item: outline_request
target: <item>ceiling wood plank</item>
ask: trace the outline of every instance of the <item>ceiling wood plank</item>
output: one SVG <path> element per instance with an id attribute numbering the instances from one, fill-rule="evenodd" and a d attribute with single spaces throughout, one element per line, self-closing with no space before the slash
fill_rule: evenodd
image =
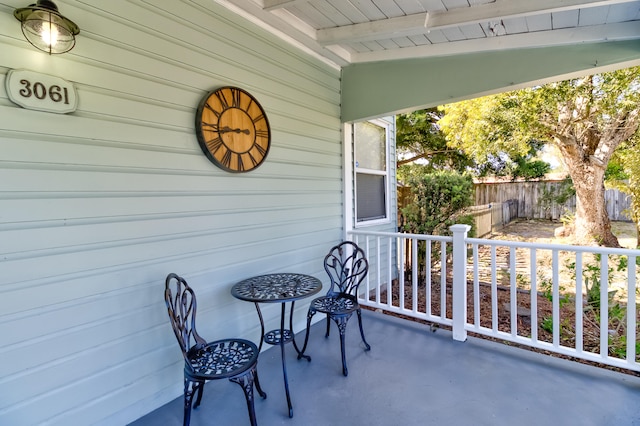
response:
<path id="1" fill-rule="evenodd" d="M 493 20 L 530 16 L 548 13 L 569 11 L 583 8 L 631 2 L 632 0 L 567 0 L 563 1 L 553 0 L 500 0 L 495 2 L 466 8 L 458 8 L 447 11 L 437 11 L 426 14 L 422 13 L 378 21 L 367 22 L 340 27 L 321 29 L 317 31 L 316 38 L 321 45 L 330 45 L 334 44 L 375 40 L 380 38 L 424 34 L 436 29 L 441 30 L 447 28 Z"/>
<path id="2" fill-rule="evenodd" d="M 374 62 L 415 58 L 459 55 L 500 50 L 519 49 L 601 42 L 603 34 L 607 35 L 609 41 L 621 41 L 632 40 L 640 38 L 640 27 L 636 21 L 590 27 L 581 27 L 512 35 L 445 43 L 440 43 L 396 50 L 392 52 L 371 52 L 354 54 L 351 59 L 351 63 Z"/>
<path id="3" fill-rule="evenodd" d="M 316 36 L 317 41 L 322 45 L 338 44 L 342 42 L 358 42 L 374 40 L 378 38 L 385 38 L 415 35 L 427 32 L 426 28 L 429 15 L 428 13 L 421 13 L 401 17 L 391 18 L 383 20 L 360 23 L 347 26 L 323 29 L 317 31 Z"/>
<path id="4" fill-rule="evenodd" d="M 283 8 L 297 4 L 305 2 L 308 0 L 263 0 L 263 10 L 270 11 Z"/>

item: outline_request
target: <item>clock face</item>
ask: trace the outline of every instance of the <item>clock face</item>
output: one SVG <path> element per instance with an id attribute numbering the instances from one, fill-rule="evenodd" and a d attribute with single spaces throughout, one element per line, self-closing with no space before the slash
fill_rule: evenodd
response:
<path id="1" fill-rule="evenodd" d="M 223 170 L 231 172 L 246 172 L 254 169 L 264 162 L 269 150 L 271 137 L 269 124 L 265 112 L 255 98 L 244 90 L 236 87 L 223 87 L 208 94 L 201 102 L 197 109 L 196 122 L 196 131 L 199 143 L 207 158 Z"/>

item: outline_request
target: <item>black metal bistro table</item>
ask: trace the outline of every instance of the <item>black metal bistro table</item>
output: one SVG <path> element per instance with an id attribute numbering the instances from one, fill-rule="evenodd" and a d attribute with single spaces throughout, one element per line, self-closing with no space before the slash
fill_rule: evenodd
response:
<path id="1" fill-rule="evenodd" d="M 290 396 L 285 359 L 285 344 L 292 342 L 299 358 L 303 357 L 310 361 L 310 357 L 302 353 L 296 344 L 293 329 L 293 316 L 295 301 L 318 293 L 322 287 L 321 281 L 313 276 L 294 273 L 278 273 L 258 276 L 246 279 L 234 285 L 231 290 L 232 296 L 245 301 L 254 302 L 259 318 L 261 326 L 261 337 L 259 349 L 261 349 L 263 341 L 272 345 L 280 345 L 285 389 L 289 413 L 289 417 L 293 417 L 293 409 Z M 280 328 L 266 332 L 263 318 L 259 305 L 261 303 L 281 303 L 281 319 Z M 289 328 L 285 329 L 286 305 L 290 301 Z"/>

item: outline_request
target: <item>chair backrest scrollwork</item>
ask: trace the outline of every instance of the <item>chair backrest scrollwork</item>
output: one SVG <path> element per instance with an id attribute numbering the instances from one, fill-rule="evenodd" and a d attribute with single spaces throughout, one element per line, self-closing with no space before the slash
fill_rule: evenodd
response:
<path id="1" fill-rule="evenodd" d="M 324 259 L 324 267 L 330 278 L 331 285 L 327 295 L 347 294 L 355 297 L 359 286 L 364 279 L 368 271 L 368 262 L 362 249 L 356 244 L 350 241 L 345 241 L 333 247 Z"/>
<path id="2" fill-rule="evenodd" d="M 196 298 L 194 292 L 184 279 L 174 273 L 170 273 L 166 278 L 164 295 L 168 313 L 175 336 L 178 341 L 184 357 L 188 361 L 187 353 L 194 347 L 198 348 L 206 345 L 206 341 L 197 334 L 196 327 Z M 172 292 L 172 282 L 174 289 Z"/>

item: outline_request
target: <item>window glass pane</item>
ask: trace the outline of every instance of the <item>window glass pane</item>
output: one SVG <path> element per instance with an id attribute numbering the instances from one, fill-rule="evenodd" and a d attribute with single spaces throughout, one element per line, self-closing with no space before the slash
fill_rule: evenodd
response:
<path id="1" fill-rule="evenodd" d="M 357 201 L 357 222 L 368 220 L 382 219 L 386 217 L 385 182 L 385 175 L 377 175 L 360 173 L 356 173 Z"/>
<path id="2" fill-rule="evenodd" d="M 386 128 L 367 122 L 360 122 L 355 124 L 355 151 L 356 168 L 360 168 L 376 170 L 386 170 Z"/>

